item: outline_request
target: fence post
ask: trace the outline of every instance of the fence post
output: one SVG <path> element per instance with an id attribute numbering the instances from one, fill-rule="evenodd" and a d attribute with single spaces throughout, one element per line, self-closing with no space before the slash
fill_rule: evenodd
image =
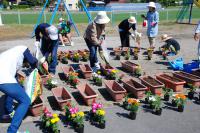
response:
<path id="1" fill-rule="evenodd" d="M 46 23 L 47 22 L 46 19 L 46 14 L 44 10 L 44 22 Z"/>
<path id="2" fill-rule="evenodd" d="M 169 15 L 168 17 L 169 14 L 167 9 L 167 13 L 166 11 L 167 15 L 166 14 L 167 23 L 169 19 Z"/>
<path id="3" fill-rule="evenodd" d="M 21 24 L 21 20 L 20 11 L 18 9 L 18 23 Z"/>

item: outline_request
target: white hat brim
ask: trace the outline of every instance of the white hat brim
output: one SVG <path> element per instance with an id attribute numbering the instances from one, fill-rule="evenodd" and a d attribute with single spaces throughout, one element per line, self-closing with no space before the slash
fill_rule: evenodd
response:
<path id="1" fill-rule="evenodd" d="M 137 23 L 136 19 L 135 21 L 131 21 L 131 19 L 128 19 L 128 22 L 132 24 L 136 24 Z"/>
<path id="2" fill-rule="evenodd" d="M 148 5 L 146 6 L 149 7 L 147 8 L 152 7 L 156 9 L 156 6 Z"/>
<path id="3" fill-rule="evenodd" d="M 161 40 L 161 42 L 163 42 L 168 40 L 172 38 L 172 36 L 171 38 L 170 36 L 166 38 Z"/>
<path id="4" fill-rule="evenodd" d="M 106 17 L 103 19 L 98 19 L 96 16 L 94 20 L 97 24 L 105 24 L 109 23 L 110 19 L 107 17 Z"/>

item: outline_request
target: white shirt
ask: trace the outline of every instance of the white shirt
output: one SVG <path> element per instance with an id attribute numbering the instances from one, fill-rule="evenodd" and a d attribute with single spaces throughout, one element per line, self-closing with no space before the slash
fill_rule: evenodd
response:
<path id="1" fill-rule="evenodd" d="M 0 84 L 11 83 L 17 83 L 16 79 L 15 78 L 16 73 L 19 68 L 22 67 L 23 62 L 24 58 L 24 54 L 23 56 L 24 51 L 28 48 L 25 46 L 18 46 L 14 47 L 0 54 Z"/>

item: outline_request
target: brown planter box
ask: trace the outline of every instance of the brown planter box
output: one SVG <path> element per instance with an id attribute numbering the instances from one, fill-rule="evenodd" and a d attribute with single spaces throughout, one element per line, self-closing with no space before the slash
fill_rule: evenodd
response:
<path id="1" fill-rule="evenodd" d="M 165 85 L 156 79 L 150 76 L 143 76 L 141 77 L 140 77 L 142 84 L 143 84 L 149 88 L 153 94 L 160 95 L 162 94 L 162 89 L 164 86 Z"/>
<path id="2" fill-rule="evenodd" d="M 75 71 L 72 66 L 63 66 L 61 67 L 66 78 L 67 80 L 70 70 L 71 72 L 75 72 Z"/>
<path id="3" fill-rule="evenodd" d="M 165 84 L 165 87 L 172 89 L 173 89 L 174 92 L 183 92 L 183 87 L 186 82 L 185 81 L 169 75 L 165 74 L 158 74 L 160 75 L 156 75 L 156 78 L 160 81 Z"/>
<path id="4" fill-rule="evenodd" d="M 138 82 L 133 79 L 126 79 L 122 80 L 122 82 L 124 87 L 127 91 L 133 93 L 136 98 L 141 99 L 145 97 L 145 92 L 147 91 L 147 87 Z"/>
<path id="5" fill-rule="evenodd" d="M 83 83 L 81 84 L 76 87 L 79 91 L 83 98 L 85 102 L 88 106 L 92 105 L 93 101 L 97 98 L 98 95 L 97 94 L 91 87 L 91 85 L 90 87 L 87 83 Z"/>
<path id="6" fill-rule="evenodd" d="M 178 78 L 183 80 L 187 82 L 185 83 L 192 84 L 193 86 L 200 87 L 200 77 L 194 75 L 184 72 L 180 72 L 182 71 L 178 72 L 174 72 L 173 75 Z"/>
<path id="7" fill-rule="evenodd" d="M 104 82 L 106 86 L 106 89 L 110 94 L 114 100 L 114 101 L 119 102 L 123 99 L 126 93 L 126 90 L 122 87 L 114 80 L 105 80 Z"/>
<path id="8" fill-rule="evenodd" d="M 91 67 L 87 64 L 82 64 L 80 65 L 79 66 L 81 71 L 85 79 L 88 79 L 92 77 L 92 71 Z"/>
<path id="9" fill-rule="evenodd" d="M 109 65 L 103 64 L 101 64 L 101 68 L 104 74 L 106 74 L 108 70 L 113 70 L 115 68 Z"/>
<path id="10" fill-rule="evenodd" d="M 31 114 L 32 112 L 32 115 L 36 117 L 36 116 L 40 116 L 43 112 L 42 113 L 43 107 L 43 100 L 41 96 L 39 96 L 35 101 L 31 107 L 30 105 L 30 109 L 29 107 Z"/>
<path id="11" fill-rule="evenodd" d="M 200 77 L 200 69 L 199 68 L 197 69 L 192 69 L 192 74 Z"/>
<path id="12" fill-rule="evenodd" d="M 57 87 L 55 88 L 54 88 L 51 90 L 53 94 L 53 95 L 55 98 L 61 110 L 64 110 L 64 107 L 70 103 L 72 98 L 69 92 L 63 87 Z"/>
<path id="13" fill-rule="evenodd" d="M 113 48 L 113 50 L 115 54 L 116 55 L 120 55 L 122 50 L 120 47 L 116 47 L 118 48 Z"/>
<path id="14" fill-rule="evenodd" d="M 127 71 L 133 73 L 134 73 L 138 65 L 139 67 L 139 65 L 134 63 L 130 61 L 122 61 L 121 64 L 122 64 L 122 68 Z"/>

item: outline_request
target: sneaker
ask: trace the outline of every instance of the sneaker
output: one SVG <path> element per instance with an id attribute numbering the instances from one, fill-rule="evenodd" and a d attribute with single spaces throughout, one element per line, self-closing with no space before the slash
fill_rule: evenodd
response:
<path id="1" fill-rule="evenodd" d="M 13 112 L 9 114 L 3 115 L 1 116 L 0 120 L 4 123 L 10 123 L 15 113 L 14 109 Z"/>
<path id="2" fill-rule="evenodd" d="M 72 46 L 74 46 L 74 42 L 72 40 L 70 44 Z"/>

